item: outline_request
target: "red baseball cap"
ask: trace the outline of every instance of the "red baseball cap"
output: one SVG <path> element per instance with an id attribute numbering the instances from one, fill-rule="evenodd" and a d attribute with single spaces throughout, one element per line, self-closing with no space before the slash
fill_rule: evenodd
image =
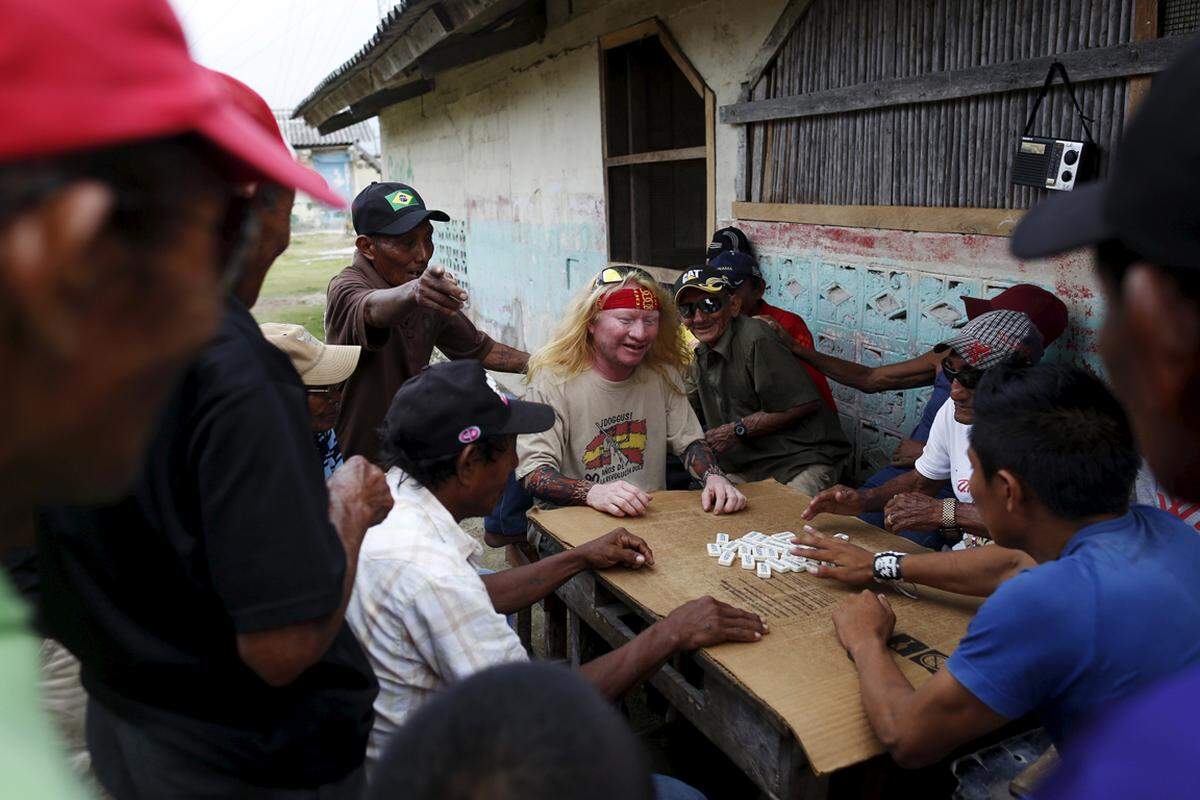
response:
<path id="1" fill-rule="evenodd" d="M 301 190 L 321 202 L 340 208 L 347 204 L 319 175 L 294 161 L 277 135 L 272 137 L 232 95 L 223 81 L 191 60 L 181 27 L 164 0 L 0 0 L 0 73 L 5 77 L 0 110 L 9 122 L 0 126 L 0 162 L 30 159 L 191 132 L 201 135 L 256 177 Z"/>
<path id="2" fill-rule="evenodd" d="M 1056 340 L 1066 329 L 1068 322 L 1068 311 L 1062 300 L 1053 294 L 1037 286 L 1029 284 L 1018 284 L 1006 289 L 991 299 L 962 297 L 968 320 L 972 320 L 987 312 L 998 310 L 1008 310 L 1022 312 L 1028 315 L 1041 334 L 1045 347 Z"/>

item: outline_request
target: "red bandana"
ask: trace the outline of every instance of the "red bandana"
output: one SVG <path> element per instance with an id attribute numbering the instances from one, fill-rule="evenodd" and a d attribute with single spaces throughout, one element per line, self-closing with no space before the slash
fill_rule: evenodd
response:
<path id="1" fill-rule="evenodd" d="M 660 310 L 661 306 L 656 295 L 653 291 L 639 286 L 623 288 L 608 294 L 604 299 L 601 306 L 601 310 L 619 309 Z"/>

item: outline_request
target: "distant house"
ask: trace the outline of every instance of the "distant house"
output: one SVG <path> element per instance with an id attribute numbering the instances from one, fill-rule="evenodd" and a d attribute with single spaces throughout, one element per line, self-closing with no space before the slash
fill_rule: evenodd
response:
<path id="1" fill-rule="evenodd" d="M 385 179 L 408 181 L 454 221 L 436 226 L 437 259 L 471 288 L 471 313 L 481 328 L 512 345 L 533 349 L 545 342 L 568 297 L 609 262 L 639 263 L 667 280 L 702 260 L 709 235 L 720 224 L 736 224 L 749 233 L 770 286 L 768 301 L 805 316 L 820 350 L 867 364 L 898 361 L 927 350 L 966 322 L 961 296 L 989 296 L 1016 282 L 1034 282 L 1059 293 L 1071 310 L 1071 327 L 1052 354 L 1098 365 L 1095 342 L 1100 303 L 1087 253 L 1022 264 L 1009 255 L 1008 237 L 1023 211 L 1048 192 L 1012 184 L 1011 159 L 1052 60 L 1065 63 L 1100 150 L 1099 174 L 1108 169 L 1125 121 L 1157 72 L 1196 37 L 1195 0 L 581 0 L 404 0 L 385 17 L 370 40 L 299 103 L 295 115 L 329 132 L 379 116 Z M 884 463 L 923 411 L 925 393 L 889 391 L 868 395 L 834 386 L 860 475 Z M 1062 83 L 1051 88 L 1031 131 L 1042 136 L 1082 140 L 1086 134 Z"/>
<path id="2" fill-rule="evenodd" d="M 292 119 L 292 109 L 275 109 L 274 113 L 286 140 L 295 151 L 300 161 L 320 173 L 332 188 L 350 201 L 364 187 L 372 181 L 381 180 L 380 144 L 375 123 L 363 121 L 325 135 L 301 119 Z M 293 227 L 298 230 L 340 230 L 350 226 L 348 212 L 331 210 L 302 195 L 298 195 L 293 208 Z"/>

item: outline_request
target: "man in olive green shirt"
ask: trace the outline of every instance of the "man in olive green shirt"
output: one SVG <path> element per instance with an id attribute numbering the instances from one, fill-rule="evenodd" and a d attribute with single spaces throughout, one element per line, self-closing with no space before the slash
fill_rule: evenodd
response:
<path id="1" fill-rule="evenodd" d="M 692 367 L 694 388 L 691 399 L 703 413 L 707 425 L 706 437 L 732 481 L 758 481 L 769 477 L 811 496 L 837 483 L 850 448 L 836 415 L 823 401 L 807 372 L 794 369 L 794 356 L 769 327 L 755 319 L 737 316 L 737 299 L 718 272 L 704 267 L 685 271 L 675 283 L 674 296 L 685 325 L 699 341 Z"/>

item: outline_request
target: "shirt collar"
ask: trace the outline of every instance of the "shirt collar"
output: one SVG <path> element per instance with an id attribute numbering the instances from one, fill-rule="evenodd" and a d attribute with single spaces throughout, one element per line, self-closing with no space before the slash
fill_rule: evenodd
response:
<path id="1" fill-rule="evenodd" d="M 368 258 L 359 251 L 356 250 L 353 261 L 353 267 L 361 273 L 372 287 L 378 289 L 384 289 L 391 288 L 389 284 L 382 278 L 376 270 L 372 260 Z"/>
<path id="2" fill-rule="evenodd" d="M 387 472 L 386 479 L 396 504 L 404 504 L 415 507 L 429 519 L 431 530 L 442 542 L 451 547 L 465 559 L 479 556 L 482 551 L 481 545 L 461 528 L 450 513 L 441 503 L 433 493 L 413 479 L 409 477 L 398 467 L 393 467 Z"/>
<path id="3" fill-rule="evenodd" d="M 1121 516 L 1113 519 L 1091 524 L 1079 529 L 1067 542 L 1063 549 L 1060 557 L 1071 554 L 1080 548 L 1088 538 L 1115 530 L 1132 527 L 1136 524 L 1131 518 L 1134 513 L 1131 509 Z"/>
<path id="4" fill-rule="evenodd" d="M 730 320 L 724 332 L 714 345 L 710 346 L 702 342 L 698 345 L 698 355 L 706 357 L 710 353 L 716 353 L 728 361 L 731 346 L 731 342 L 735 325 L 739 318 L 734 316 Z"/>

